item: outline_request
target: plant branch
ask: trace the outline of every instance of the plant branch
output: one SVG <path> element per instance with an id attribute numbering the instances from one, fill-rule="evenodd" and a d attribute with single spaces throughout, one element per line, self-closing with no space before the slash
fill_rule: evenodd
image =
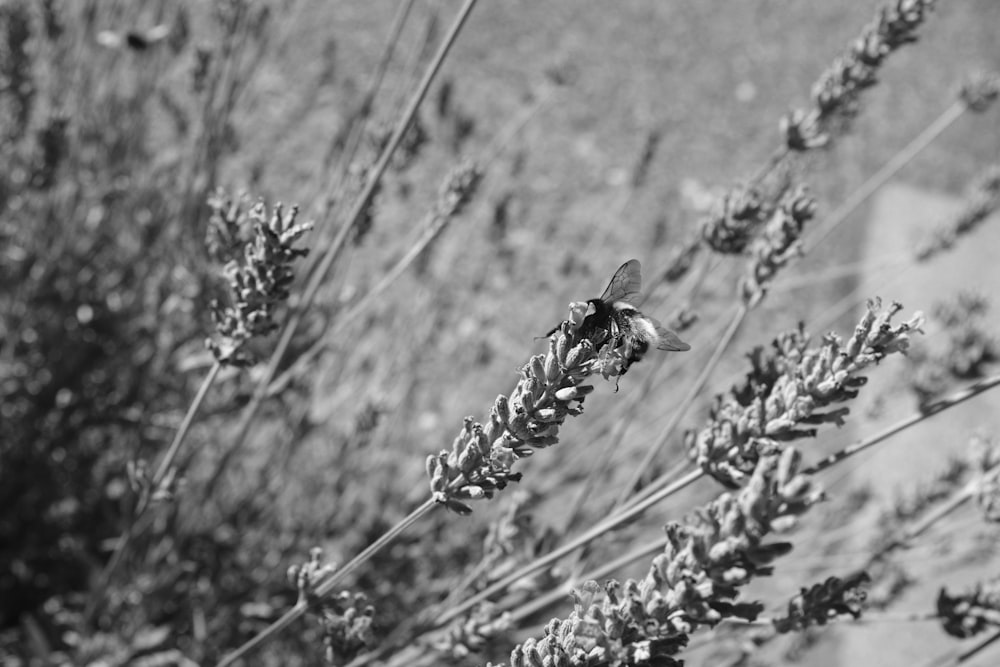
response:
<path id="1" fill-rule="evenodd" d="M 351 230 L 363 216 L 378 185 L 405 133 L 408 129 L 428 91 L 477 0 L 465 0 L 433 60 L 429 65 L 417 90 L 407 105 L 378 161 L 372 169 L 363 188 L 346 219 L 311 276 L 298 305 L 291 314 L 265 370 L 255 389 L 253 396 L 244 410 L 230 446 L 222 455 L 203 491 L 203 497 L 210 497 L 229 463 L 242 448 L 260 406 L 267 395 L 269 386 L 299 325 L 323 283 L 329 270 L 340 254 Z"/>
<path id="2" fill-rule="evenodd" d="M 350 574 L 416 522 L 436 507 L 436 502 L 431 498 L 425 502 L 341 568 L 335 571 L 315 588 L 313 601 L 317 602 L 327 595 Z M 235 650 L 227 655 L 218 663 L 217 667 L 226 667 L 275 636 L 308 611 L 310 603 L 305 600 L 301 600 L 273 623 Z"/>
<path id="3" fill-rule="evenodd" d="M 740 303 L 728 327 L 719 341 L 711 357 L 695 380 L 690 386 L 686 395 L 674 412 L 671 420 L 663 430 L 657 440 L 637 466 L 633 474 L 614 507 L 624 506 L 629 497 L 633 494 L 651 468 L 653 462 L 671 437 L 674 431 L 705 385 L 731 343 L 750 310 L 745 303 Z M 644 495 L 655 493 L 657 484 L 653 483 L 644 491 Z M 635 502 L 641 502 L 642 496 Z"/>

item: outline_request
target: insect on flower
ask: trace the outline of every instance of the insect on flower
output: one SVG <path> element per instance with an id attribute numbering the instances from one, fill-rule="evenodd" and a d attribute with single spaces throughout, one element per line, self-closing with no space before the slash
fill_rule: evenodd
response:
<path id="1" fill-rule="evenodd" d="M 666 351 L 686 351 L 691 348 L 673 332 L 665 328 L 655 319 L 639 311 L 632 303 L 639 295 L 641 290 L 641 267 L 638 260 L 632 259 L 622 265 L 616 272 L 601 297 L 588 300 L 587 314 L 580 326 L 579 334 L 588 339 L 605 354 L 619 350 L 618 356 L 619 366 L 616 372 L 607 374 L 623 375 L 633 363 L 640 361 L 649 349 L 654 348 Z M 548 335 L 557 331 L 557 326 Z"/>

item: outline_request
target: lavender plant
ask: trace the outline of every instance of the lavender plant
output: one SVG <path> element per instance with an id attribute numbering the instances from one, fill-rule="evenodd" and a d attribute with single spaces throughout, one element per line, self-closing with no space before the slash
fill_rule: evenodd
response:
<path id="1" fill-rule="evenodd" d="M 573 612 L 563 620 L 549 622 L 541 639 L 531 639 L 516 647 L 509 658 L 512 667 L 547 665 L 682 665 L 677 656 L 687 643 L 691 633 L 703 626 L 711 627 L 728 618 L 754 619 L 761 610 L 760 604 L 740 600 L 740 589 L 753 579 L 773 573 L 772 561 L 791 550 L 792 544 L 769 539 L 776 526 L 803 514 L 823 496 L 806 476 L 797 475 L 798 455 L 790 447 L 780 456 L 764 456 L 757 463 L 746 486 L 737 494 L 724 494 L 684 523 L 671 523 L 666 526 L 668 542 L 664 552 L 655 558 L 647 576 L 642 581 L 610 582 L 603 587 L 592 581 L 577 593 Z"/>
<path id="2" fill-rule="evenodd" d="M 275 309 L 289 298 L 294 275 L 292 266 L 296 259 L 306 256 L 309 251 L 294 245 L 312 227 L 311 223 L 297 223 L 298 207 L 293 205 L 287 212 L 279 202 L 270 212 L 262 200 L 247 208 L 247 196 L 236 202 L 219 191 L 208 201 L 211 212 L 207 245 L 211 256 L 224 262 L 230 294 L 228 305 L 213 299 L 210 310 L 216 329 L 215 336 L 206 341 L 206 345 L 220 364 L 247 367 L 255 360 L 244 348 L 251 339 L 268 335 L 280 327 L 275 320 Z M 241 235 L 248 226 L 252 228 L 252 241 L 241 241 Z"/>
<path id="3" fill-rule="evenodd" d="M 890 54 L 917 39 L 917 32 L 934 6 L 934 0 L 894 0 L 878 10 L 877 16 L 863 31 L 846 52 L 833 63 L 813 86 L 813 108 L 793 111 L 782 119 L 782 127 L 788 148 L 797 152 L 827 145 L 838 125 L 844 125 L 858 113 L 860 93 L 876 84 L 878 71 Z"/>
<path id="4" fill-rule="evenodd" d="M 411 228 L 412 194 L 444 171 L 428 157 L 443 142 L 450 151 L 472 146 L 507 100 L 493 82 L 463 79 L 440 89 L 438 126 L 422 124 L 416 111 L 473 3 L 466 3 L 419 86 L 411 75 L 395 90 L 416 89 L 390 135 L 378 131 L 379 159 L 356 171 L 349 188 L 349 165 L 360 163 L 349 149 L 369 135 L 325 108 L 320 123 L 286 106 L 295 96 L 295 81 L 264 56 L 305 48 L 312 36 L 295 5 L 227 1 L 160 11 L 15 2 L 0 7 L 1 151 L 11 167 L 0 177 L 0 468 L 11 510 L 0 523 L 10 573 L 0 575 L 0 653 L 15 642 L 27 647 L 22 661 L 107 664 L 211 663 L 223 649 L 250 638 L 256 647 L 310 609 L 318 625 L 296 627 L 260 661 L 285 664 L 309 659 L 310 650 L 334 662 L 469 663 L 510 644 L 534 614 L 573 585 L 576 609 L 515 650 L 513 664 L 679 664 L 690 637 L 723 624 L 768 623 L 794 633 L 861 612 L 861 573 L 798 586 L 801 592 L 769 619 L 744 585 L 776 569 L 796 538 L 776 535 L 821 497 L 789 443 L 813 435 L 820 423 L 842 423 L 850 400 L 882 357 L 904 349 L 920 322 L 895 323 L 875 302 L 847 342 L 832 335 L 813 345 L 804 329 L 780 336 L 771 350 L 751 354 L 752 371 L 713 407 L 706 425 L 685 438 L 698 466 L 677 489 L 708 473 L 732 488 L 683 522 L 672 521 L 644 580 L 597 584 L 635 553 L 579 559 L 579 569 L 537 563 L 576 540 L 546 526 L 517 533 L 534 506 L 560 502 L 577 450 L 532 468 L 517 462 L 561 442 L 566 446 L 568 417 L 604 411 L 593 375 L 618 379 L 630 362 L 625 352 L 583 327 L 587 306 L 571 304 L 569 316 L 540 353 L 521 366 L 515 390 L 498 398 L 482 423 L 469 418 L 446 450 L 426 458 L 431 497 L 400 521 L 427 492 L 412 484 L 404 462 L 433 438 L 438 448 L 442 405 L 473 384 L 490 382 L 487 353 L 465 367 L 464 347 L 478 345 L 495 353 L 511 338 L 506 316 L 454 298 L 549 293 L 548 278 L 587 264 L 568 232 L 581 206 L 591 207 L 600 188 L 558 200 L 559 214 L 539 219 L 537 195 L 551 190 L 553 179 L 530 172 L 542 152 L 538 133 L 527 136 L 504 175 L 504 248 L 499 251 L 479 237 L 475 217 L 455 234 L 461 240 L 461 279 L 420 303 L 422 320 L 406 320 L 407 301 L 435 291 L 452 249 L 420 255 L 476 190 L 483 170 L 464 164 L 432 207 L 424 232 L 412 245 L 390 224 Z M 668 382 L 655 381 L 653 364 L 641 365 L 647 411 L 672 411 L 671 424 L 646 451 L 656 460 L 748 313 L 800 251 L 801 236 L 818 205 L 791 177 L 793 156 L 831 143 L 850 123 L 889 55 L 914 40 L 932 2 L 893 0 L 815 87 L 811 107 L 784 120 L 783 155 L 731 190 L 664 276 L 675 281 L 687 273 L 700 247 L 716 253 L 704 258 L 701 289 L 682 296 L 708 309 L 722 255 L 747 255 L 736 316 L 695 383 L 671 365 L 670 386 L 689 391 L 688 399 L 652 399 Z M 195 437 L 221 443 L 218 470 L 241 453 L 265 460 L 253 489 L 204 488 L 201 501 L 173 505 L 137 527 L 129 575 L 100 590 L 109 603 L 90 619 L 80 617 L 74 596 L 126 523 L 155 501 L 169 500 L 197 457 L 180 470 L 173 464 L 199 404 L 221 365 L 253 366 L 260 349 L 253 339 L 283 330 L 277 348 L 236 428 L 228 429 L 226 404 L 206 405 L 207 419 Z M 309 151 L 295 143 L 300 123 L 310 147 L 326 153 L 314 193 L 322 223 L 340 222 L 287 321 L 280 305 L 290 294 L 304 227 L 297 210 L 214 197 L 210 254 L 227 263 L 231 297 L 212 304 L 217 333 L 207 343 L 217 363 L 181 421 L 189 380 L 178 364 L 204 335 L 186 321 L 201 301 L 200 244 L 187 226 L 217 181 L 238 174 L 266 188 L 268 179 L 312 173 Z M 354 321 L 362 335 L 341 336 L 349 323 L 334 320 L 315 349 L 331 349 L 347 369 L 332 381 L 348 399 L 281 395 L 290 377 L 312 380 L 316 357 L 307 354 L 275 382 L 296 330 L 311 326 L 314 303 Z M 524 475 L 546 492 L 519 504 L 510 522 L 490 533 L 474 519 L 453 523 Z M 965 596 L 942 593 L 942 616 L 962 636 L 993 628 L 992 584 Z M 927 259 L 979 226 L 996 206 L 987 181 L 974 208 L 930 243 Z M 629 190 L 657 185 L 657 146 L 674 141 L 668 122 L 647 133 Z M 619 544 L 630 541 L 620 525 L 652 510 L 652 502 L 630 515 L 585 507 L 580 521 L 593 523 L 586 543 L 613 534 Z M 323 83 L 311 100 L 351 96 L 354 76 L 339 73 L 362 55 L 347 47 L 325 61 L 336 96 Z M 239 447 L 266 397 L 285 402 L 266 433 L 268 452 Z M 320 551 L 293 568 L 290 594 L 272 574 L 309 544 L 320 543 L 346 565 L 324 563 Z M 997 85 L 987 77 L 963 88 L 961 101 L 969 110 L 986 111 Z M 396 280 L 415 255 L 425 257 L 418 279 L 391 296 L 381 287 Z M 975 497 L 988 517 L 995 517 L 996 478 L 984 472 Z M 586 61 L 559 100 L 593 93 Z M 624 382 L 620 418 L 650 428 Z M 174 443 L 151 472 L 144 459 L 180 421 Z M 433 11 L 409 74 L 430 52 L 438 23 Z M 643 429 L 598 443 L 611 450 L 650 441 Z M 633 492 L 678 480 L 658 474 L 654 485 L 622 484 L 612 491 L 631 504 Z M 412 3 L 400 3 L 386 53 L 393 53 Z M 468 117 L 481 84 L 490 84 L 489 115 Z M 622 217 L 635 244 L 641 235 L 644 212 L 636 207 Z M 254 131 L 262 108 L 281 119 L 280 131 Z M 356 301 L 342 296 L 356 278 L 377 286 Z M 582 164 L 598 153 L 584 140 L 565 153 Z M 271 51 L 268 29 L 301 36 Z M 533 567 L 528 588 L 497 584 Z M 323 421 L 333 417 L 355 425 L 346 439 Z M 695 330 L 698 352 L 712 349 L 708 327 Z M 958 402 L 954 395 L 929 402 L 928 416 Z M 464 63 L 479 59 L 488 41 L 468 44 Z M 369 86 L 359 107 L 367 117 L 379 85 Z M 462 568 L 484 538 L 481 568 Z M 820 193 L 837 189 L 823 174 L 809 180 Z M 9 615 L 22 590 L 41 596 Z M 962 392 L 982 392 L 997 382 L 990 377 Z M 204 40 L 204 17 L 223 32 Z M 85 66 L 91 57 L 107 70 L 103 78 Z M 419 148 L 421 161 L 403 160 L 400 151 Z M 224 159 L 254 135 L 237 160 Z M 249 87 L 250 73 L 260 72 L 263 86 Z M 286 143 L 295 155 L 291 166 L 281 156 Z M 388 615 L 383 599 L 402 600 Z M 60 66 L 32 66 L 41 56 Z M 392 248 L 371 244 L 377 232 Z"/>
<path id="5" fill-rule="evenodd" d="M 861 372 L 893 353 L 907 351 L 910 332 L 918 331 L 923 320 L 920 314 L 901 324 L 893 325 L 890 320 L 903 307 L 895 303 L 882 312 L 880 300 L 870 300 L 864 316 L 846 343 L 836 334 L 827 335 L 819 348 L 811 348 L 803 326 L 776 339 L 770 354 L 757 347 L 750 357 L 753 368 L 742 384 L 732 389 L 726 397 L 718 396 L 711 412 L 708 425 L 699 431 L 689 431 L 686 436 L 688 447 L 702 469 L 727 486 L 737 486 L 753 470 L 760 456 L 782 450 L 784 442 L 815 435 L 816 429 L 801 426 L 825 423 L 842 424 L 850 408 L 833 406 L 856 396 L 865 379 Z"/>

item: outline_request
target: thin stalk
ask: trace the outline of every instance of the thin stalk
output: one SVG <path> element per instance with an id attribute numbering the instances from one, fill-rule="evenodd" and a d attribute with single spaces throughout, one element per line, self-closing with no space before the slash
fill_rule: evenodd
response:
<path id="1" fill-rule="evenodd" d="M 356 200 L 352 209 L 309 280 L 298 305 L 290 315 L 264 373 L 241 417 L 236 434 L 229 448 L 224 452 L 203 491 L 203 498 L 211 497 L 217 484 L 229 463 L 242 448 L 254 419 L 292 339 L 325 279 L 326 275 L 340 254 L 351 231 L 364 214 L 375 191 L 395 152 L 467 19 L 477 0 L 465 0 L 425 75 L 398 122 L 381 156 L 369 175 L 364 188 Z"/>
<path id="2" fill-rule="evenodd" d="M 113 553 L 99 576 L 98 583 L 88 603 L 85 616 L 89 617 L 96 608 L 97 598 L 106 587 L 118 566 L 122 561 L 136 531 L 137 524 L 149 507 L 154 492 L 167 476 L 193 423 L 194 419 L 208 392 L 221 369 L 221 363 L 215 361 L 202 382 L 180 425 L 170 446 L 164 455 L 156 471 L 143 491 L 129 521 L 125 531 L 116 542 Z"/>
<path id="3" fill-rule="evenodd" d="M 856 277 L 863 273 L 871 271 L 873 266 L 877 266 L 880 272 L 898 269 L 915 263 L 912 252 L 889 253 L 862 261 L 835 265 L 820 271 L 797 275 L 785 281 L 778 282 L 767 290 L 769 294 L 792 291 L 819 284 L 824 284 L 840 278 Z"/>
<path id="4" fill-rule="evenodd" d="M 351 120 L 351 126 L 336 166 L 332 171 L 336 179 L 330 178 L 329 195 L 324 199 L 320 217 L 326 221 L 336 201 L 340 200 L 344 185 L 344 177 L 347 172 L 347 166 L 351 164 L 355 157 L 369 119 L 376 95 L 380 89 L 389 65 L 394 55 L 401 34 L 415 0 L 404 0 L 397 9 L 382 53 L 369 81 L 361 102 Z M 327 167 L 332 160 L 328 157 L 323 163 Z M 310 265 L 307 275 L 311 274 L 314 265 Z M 326 170 L 319 180 L 326 179 Z"/>
<path id="5" fill-rule="evenodd" d="M 436 619 L 436 627 L 441 627 L 484 600 L 506 588 L 519 579 L 529 576 L 541 570 L 620 525 L 625 523 L 638 516 L 647 509 L 663 499 L 685 488 L 702 477 L 704 473 L 700 469 L 691 472 L 667 488 L 641 502 L 610 517 L 571 541 L 492 584 L 455 607 L 442 612 Z"/>
<path id="6" fill-rule="evenodd" d="M 629 521 L 659 501 L 683 489 L 704 475 L 701 470 L 694 470 L 670 486 L 626 508 L 567 544 L 500 580 L 465 601 L 461 604 L 438 615 L 433 627 L 440 628 L 469 609 L 522 578 L 532 575 L 580 547 L 588 544 L 601 535 L 623 523 Z M 959 404 L 1000 384 L 1000 374 L 972 385 L 931 405 L 926 412 L 902 421 L 852 447 L 846 449 L 840 453 L 824 459 L 810 468 L 803 470 L 802 474 L 813 475 L 845 459 L 881 442 L 932 415 Z M 592 571 L 584 578 L 591 579 L 599 577 L 655 552 L 663 547 L 665 539 L 649 543 L 614 561 Z M 567 584 L 514 611 L 515 620 L 524 618 L 564 596 L 572 584 Z M 950 505 L 910 531 L 914 537 L 925 531 L 933 521 L 938 520 L 952 510 Z"/>
<path id="7" fill-rule="evenodd" d="M 928 667 L 956 667 L 966 662 L 998 640 L 1000 640 L 1000 629 L 992 634 L 976 643 L 973 647 L 955 655 L 955 651 L 947 651 L 945 655 L 936 657 L 924 663 Z"/>
<path id="8" fill-rule="evenodd" d="M 875 174 L 870 177 L 824 220 L 824 224 L 816 229 L 808 249 L 811 250 L 825 239 L 840 225 L 862 204 L 967 111 L 969 107 L 959 99 L 951 105 L 937 118 Z"/>
<path id="9" fill-rule="evenodd" d="M 995 387 L 1000 384 L 1000 375 L 995 375 L 974 383 L 963 389 L 929 404 L 921 411 L 890 426 L 873 436 L 847 447 L 842 450 L 822 459 L 812 466 L 803 470 L 802 474 L 813 475 L 825 470 L 845 459 L 876 445 L 906 429 L 947 409 L 951 408 Z"/>
<path id="10" fill-rule="evenodd" d="M 912 525 L 904 530 L 899 538 L 888 542 L 875 552 L 869 555 L 866 564 L 856 570 L 867 571 L 893 551 L 902 548 L 910 548 L 913 541 L 943 519 L 950 515 L 975 496 L 982 486 L 982 479 L 973 479 L 949 498 Z M 997 466 L 994 466 L 987 474 L 995 472 Z"/>
<path id="11" fill-rule="evenodd" d="M 969 660 L 977 654 L 982 651 L 995 642 L 1000 639 L 1000 631 L 998 631 L 978 643 L 973 647 L 962 653 L 958 656 L 954 664 L 958 665 Z"/>
<path id="12" fill-rule="evenodd" d="M 334 572 L 314 589 L 315 599 L 319 600 L 326 596 L 350 574 L 425 515 L 435 508 L 437 504 L 433 499 L 430 498 L 345 565 Z M 218 667 L 226 667 L 267 641 L 306 613 L 311 605 L 303 598 L 277 620 L 238 648 L 227 655 L 218 663 Z"/>
<path id="13" fill-rule="evenodd" d="M 749 312 L 747 305 L 742 303 L 738 307 L 727 329 L 718 343 L 711 357 L 690 387 L 684 398 L 674 412 L 670 421 L 661 433 L 657 441 L 648 451 L 636 468 L 628 483 L 615 503 L 614 507 L 622 507 L 633 494 L 651 468 L 653 462 L 660 453 L 710 377 L 734 338 Z"/>
<path id="14" fill-rule="evenodd" d="M 634 411 L 634 406 L 645 401 L 662 382 L 656 382 L 656 373 L 650 373 L 645 376 L 642 386 L 636 394 L 630 397 L 629 404 L 621 411 L 622 415 L 611 427 L 610 435 L 606 434 L 608 427 L 594 428 L 594 439 L 602 442 L 600 449 L 601 455 L 595 460 L 587 477 L 571 504 L 571 509 L 564 524 L 566 532 L 572 527 L 582 511 L 584 504 L 601 474 L 608 469 L 608 464 L 624 438 L 632 421 L 629 417 Z M 702 274 L 689 288 L 687 296 L 684 300 L 689 302 L 693 300 L 701 285 Z M 662 476 L 667 479 L 672 479 L 686 467 L 682 461 L 681 467 L 675 466 Z M 685 370 L 691 357 L 685 356 L 683 362 L 676 367 L 677 371 Z M 713 331 L 722 318 L 718 316 L 707 329 Z M 660 363 L 657 367 L 657 371 L 663 368 L 666 363 Z M 640 306 L 649 301 L 648 297 Z"/>
<path id="15" fill-rule="evenodd" d="M 532 575 L 579 548 L 584 546 L 621 524 L 629 521 L 660 501 L 680 491 L 703 476 L 702 470 L 696 470 L 640 505 L 623 510 L 620 515 L 612 517 L 566 544 L 512 573 L 472 596 L 460 604 L 442 611 L 447 605 L 443 604 L 413 615 L 414 622 L 405 632 L 398 629 L 393 634 L 392 641 L 387 642 L 379 649 L 359 657 L 350 663 L 351 667 L 360 667 L 380 658 L 396 649 L 401 641 L 411 646 L 416 637 L 442 627 L 472 607 L 506 588 L 519 579 Z"/>
<path id="16" fill-rule="evenodd" d="M 641 559 L 646 558 L 662 550 L 666 544 L 666 538 L 661 538 L 631 550 L 626 554 L 552 590 L 509 612 L 511 622 L 516 623 L 525 619 L 566 597 L 579 581 L 598 580 Z M 804 470 L 802 474 L 815 474 L 830 466 L 881 442 L 937 412 L 953 407 L 999 384 L 999 375 L 971 386 L 935 403 L 933 413 L 915 415 L 836 455 L 828 457 L 812 468 Z M 907 545 L 973 497 L 979 485 L 979 480 L 974 480 L 939 507 L 906 530 L 903 538 L 875 554 L 870 555 L 867 564 L 859 569 L 867 569 L 892 549 Z M 935 620 L 937 615 L 919 615 L 895 620 Z"/>
<path id="17" fill-rule="evenodd" d="M 345 328 L 356 322 L 358 317 L 371 306 L 376 303 L 376 299 L 390 287 L 440 234 L 452 219 L 446 216 L 440 216 L 409 249 L 379 281 L 375 286 L 347 309 L 338 315 L 337 321 L 305 352 L 286 370 L 268 386 L 267 396 L 272 396 L 281 392 L 294 377 L 301 374 L 311 367 L 314 361 L 329 347 L 330 341 L 336 340 Z"/>
<path id="18" fill-rule="evenodd" d="M 203 381 L 182 422 L 167 452 L 164 456 L 151 480 L 150 489 L 154 489 L 167 475 L 192 425 L 197 412 L 207 395 L 208 391 L 221 370 L 222 364 L 215 361 Z M 143 512 L 151 495 L 151 490 L 144 494 L 145 503 L 140 503 L 138 510 L 139 515 Z"/>
<path id="19" fill-rule="evenodd" d="M 580 582 L 593 580 L 598 581 L 638 560 L 649 557 L 663 550 L 668 540 L 664 537 L 631 550 L 626 554 L 606 563 L 602 564 L 594 569 L 565 582 L 560 586 L 534 598 L 529 602 L 509 612 L 509 616 L 512 623 L 517 623 L 529 617 L 555 603 L 566 598 Z"/>
<path id="20" fill-rule="evenodd" d="M 363 312 L 375 302 L 375 298 L 387 289 L 397 280 L 428 245 L 433 242 L 450 220 L 444 219 L 428 229 L 424 234 L 383 278 L 366 294 L 357 301 L 343 314 L 338 317 L 338 322 L 303 354 L 269 386 L 267 396 L 271 397 L 283 390 L 295 376 L 304 372 L 329 346 L 329 341 L 334 339 Z M 480 162 L 483 172 L 497 158 L 502 150 L 523 128 L 532 117 L 549 102 L 551 96 L 546 94 L 539 97 L 536 103 L 517 118 L 484 153 L 484 157 Z"/>
<path id="21" fill-rule="evenodd" d="M 791 152 L 787 145 L 784 145 L 775 151 L 765 164 L 761 166 L 751 179 L 750 184 L 751 188 L 758 186 L 770 175 L 787 159 Z"/>

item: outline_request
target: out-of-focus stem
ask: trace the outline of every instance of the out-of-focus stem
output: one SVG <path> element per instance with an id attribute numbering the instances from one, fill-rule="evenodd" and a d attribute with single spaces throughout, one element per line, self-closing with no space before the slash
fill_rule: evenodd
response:
<path id="1" fill-rule="evenodd" d="M 244 410 L 230 446 L 222 455 L 212 475 L 204 487 L 203 497 L 210 497 L 229 463 L 242 448 L 257 412 L 267 394 L 268 388 L 299 325 L 323 283 L 328 272 L 342 250 L 350 232 L 364 214 L 374 193 L 396 150 L 409 127 L 438 72 L 477 0 L 466 0 L 456 17 L 417 89 L 400 118 L 380 158 L 369 175 L 364 188 L 358 197 L 346 220 L 329 246 L 312 275 L 295 310 L 291 313 L 265 371 L 255 388 L 252 398 Z"/>
<path id="2" fill-rule="evenodd" d="M 870 177 L 828 216 L 812 236 L 808 249 L 810 250 L 822 242 L 862 204 L 959 118 L 970 108 L 965 102 L 958 100 L 949 107 L 875 174 Z"/>
<path id="3" fill-rule="evenodd" d="M 932 402 L 924 407 L 922 411 L 892 425 L 875 435 L 852 445 L 821 460 L 812 466 L 803 470 L 802 474 L 816 474 L 847 458 L 876 445 L 896 434 L 936 414 L 970 399 L 1000 384 L 1000 375 L 995 375 L 972 384 L 965 388 L 948 396 Z"/>
<path id="4" fill-rule="evenodd" d="M 657 441 L 652 445 L 636 468 L 628 483 L 615 503 L 615 507 L 623 506 L 649 471 L 653 462 L 660 453 L 710 377 L 738 331 L 749 311 L 747 305 L 740 303 L 727 329 L 717 344 L 712 356 L 702 369 L 701 373 L 690 386 L 684 398 L 675 410 L 670 421 L 661 433 Z M 645 489 L 644 494 L 654 493 L 655 488 Z"/>
<path id="5" fill-rule="evenodd" d="M 700 469 L 693 471 L 670 486 L 598 524 L 566 544 L 512 573 L 467 599 L 463 603 L 440 614 L 436 620 L 436 627 L 441 627 L 469 609 L 517 581 L 541 570 L 620 525 L 634 518 L 659 501 L 681 490 L 702 477 L 704 473 Z"/>
<path id="6" fill-rule="evenodd" d="M 123 559 L 129 545 L 136 532 L 138 522 L 149 507 L 153 494 L 169 473 L 198 411 L 222 366 L 217 360 L 209 370 L 179 427 L 171 444 L 149 482 L 143 489 L 126 529 L 116 542 L 114 550 L 98 579 L 98 583 L 92 592 L 86 608 L 85 616 L 89 618 L 96 608 L 98 599 L 110 581 L 113 574 Z"/>
<path id="7" fill-rule="evenodd" d="M 436 507 L 436 501 L 429 499 L 420 506 L 345 565 L 334 572 L 314 589 L 316 599 L 321 599 L 332 591 L 351 573 L 366 562 L 376 553 L 390 543 L 414 523 Z M 309 605 L 305 600 L 301 600 L 277 620 L 241 646 L 226 656 L 218 663 L 218 667 L 226 667 L 267 641 L 307 612 Z"/>

